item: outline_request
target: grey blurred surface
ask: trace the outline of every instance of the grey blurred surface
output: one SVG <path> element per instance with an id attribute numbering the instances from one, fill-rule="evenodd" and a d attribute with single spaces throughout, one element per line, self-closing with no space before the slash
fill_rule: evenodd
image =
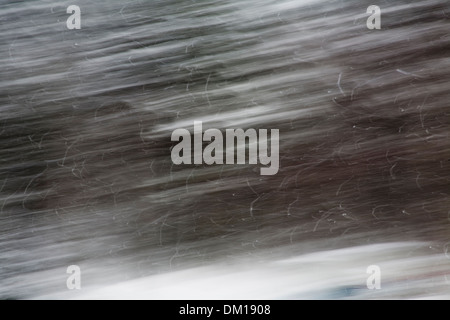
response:
<path id="1" fill-rule="evenodd" d="M 382 30 L 367 30 L 367 8 L 373 1 L 266 1 L 112 1 L 0 1 L 0 299 L 54 298 L 59 299 L 133 298 L 146 299 L 204 298 L 275 299 L 404 299 L 449 298 L 449 180 L 450 176 L 449 1 L 381 1 Z M 203 166 L 173 166 L 170 156 L 170 133 L 177 128 L 192 129 L 194 121 L 203 121 L 204 128 L 280 129 L 280 172 L 274 176 L 259 176 L 259 166 L 243 165 Z M 382 290 L 371 291 L 366 288 L 366 267 L 378 264 L 382 271 Z M 68 291 L 66 268 L 78 264 L 82 271 L 82 291 Z M 81 7 L 82 30 L 68 30 L 66 8 L 73 3 Z"/>

